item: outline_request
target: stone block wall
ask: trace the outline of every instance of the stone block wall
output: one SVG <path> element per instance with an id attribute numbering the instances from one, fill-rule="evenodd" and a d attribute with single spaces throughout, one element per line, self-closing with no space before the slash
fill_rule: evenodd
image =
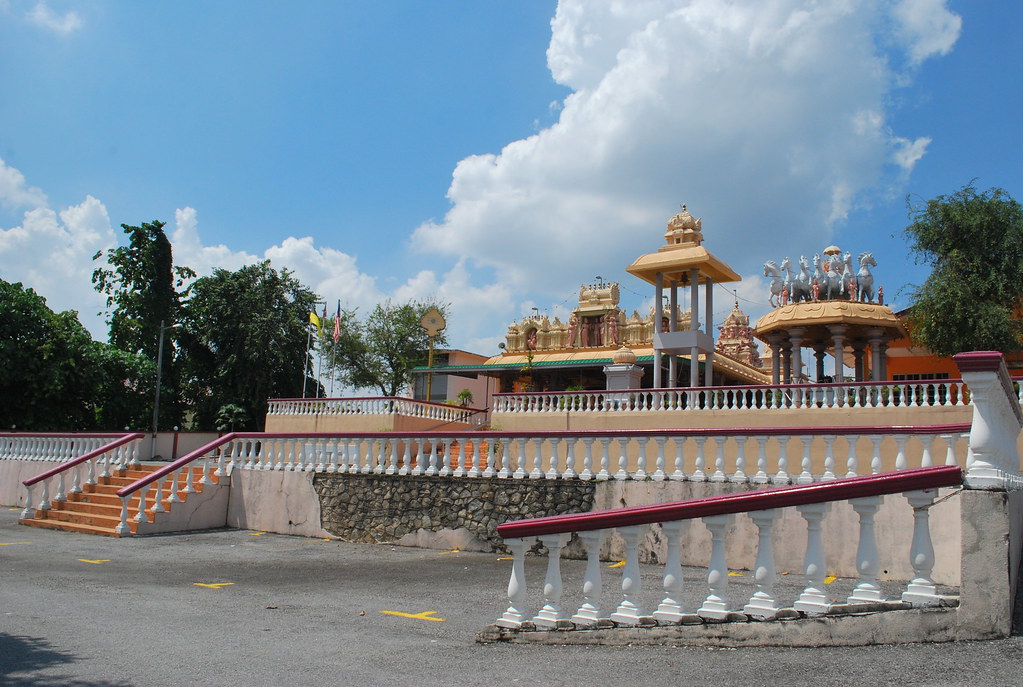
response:
<path id="1" fill-rule="evenodd" d="M 596 483 L 582 481 L 482 479 L 318 473 L 312 483 L 320 501 L 322 527 L 331 534 L 347 541 L 374 543 L 395 542 L 417 544 L 416 538 L 445 531 L 453 534 L 452 545 L 466 550 L 495 551 L 504 550 L 501 538 L 497 534 L 497 525 L 511 520 L 593 510 Z"/>

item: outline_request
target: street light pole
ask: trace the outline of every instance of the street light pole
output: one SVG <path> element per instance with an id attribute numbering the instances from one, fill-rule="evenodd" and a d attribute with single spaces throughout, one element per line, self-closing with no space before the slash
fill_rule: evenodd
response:
<path id="1" fill-rule="evenodd" d="M 164 319 L 160 323 L 157 362 L 157 372 L 153 416 L 153 431 L 150 456 L 151 460 L 155 458 L 155 451 L 158 428 L 160 399 L 162 376 L 162 362 L 165 332 L 169 329 L 180 327 L 180 324 L 164 325 Z"/>

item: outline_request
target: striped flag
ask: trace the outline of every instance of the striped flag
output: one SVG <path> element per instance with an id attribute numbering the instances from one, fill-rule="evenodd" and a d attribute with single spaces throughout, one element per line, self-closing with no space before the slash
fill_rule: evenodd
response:
<path id="1" fill-rule="evenodd" d="M 340 326 L 341 319 L 340 300 L 338 300 L 338 304 L 334 324 L 333 336 L 333 340 L 335 344 L 339 341 L 341 331 Z"/>

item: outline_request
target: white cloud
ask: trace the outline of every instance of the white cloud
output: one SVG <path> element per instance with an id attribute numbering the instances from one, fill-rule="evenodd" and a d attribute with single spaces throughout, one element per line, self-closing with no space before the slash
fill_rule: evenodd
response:
<path id="1" fill-rule="evenodd" d="M 104 306 L 104 298 L 93 289 L 90 276 L 96 266 L 91 257 L 98 251 L 115 245 L 116 240 L 105 206 L 94 197 L 88 196 L 81 204 L 69 207 L 58 213 L 46 207 L 38 207 L 24 213 L 21 225 L 7 230 L 0 229 L 0 277 L 9 282 L 21 282 L 46 298 L 51 309 L 59 311 L 72 309 L 79 311 L 81 322 L 96 336 L 105 336 L 105 326 L 99 313 Z"/>
<path id="2" fill-rule="evenodd" d="M 706 246 L 742 273 L 755 273 L 765 259 L 820 250 L 850 210 L 893 192 L 924 153 L 929 139 L 897 137 L 887 122 L 887 111 L 898 76 L 889 67 L 894 49 L 923 58 L 948 51 L 958 34 L 958 20 L 939 2 L 818 2 L 811 0 L 593 2 L 562 0 L 553 23 L 547 62 L 556 81 L 575 89 L 564 101 L 558 122 L 528 138 L 510 143 L 498 154 L 471 156 L 457 164 L 448 193 L 452 206 L 442 220 L 424 223 L 414 232 L 412 246 L 447 254 L 475 270 L 484 267 L 497 275 L 495 286 L 543 303 L 595 274 L 620 275 L 636 256 L 660 247 L 665 223 L 684 200 L 693 214 L 703 217 Z"/>
<path id="3" fill-rule="evenodd" d="M 69 11 L 63 14 L 59 14 L 50 9 L 44 2 L 38 2 L 34 8 L 26 13 L 26 18 L 33 23 L 40 27 L 61 35 L 67 35 L 79 29 L 84 25 L 77 12 Z"/>
<path id="4" fill-rule="evenodd" d="M 45 206 L 47 201 L 46 196 L 41 189 L 27 185 L 24 175 L 18 170 L 9 166 L 0 157 L 0 204 L 7 208 L 16 209 L 24 207 L 36 208 Z"/>

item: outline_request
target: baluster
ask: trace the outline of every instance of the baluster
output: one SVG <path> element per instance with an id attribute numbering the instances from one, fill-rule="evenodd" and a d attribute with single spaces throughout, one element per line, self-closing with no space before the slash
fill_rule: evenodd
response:
<path id="1" fill-rule="evenodd" d="M 847 478 L 858 476 L 858 461 L 856 448 L 859 437 L 855 435 L 846 435 L 847 446 L 846 475 Z"/>
<path id="2" fill-rule="evenodd" d="M 622 437 L 617 440 L 619 448 L 618 465 L 618 469 L 614 475 L 614 480 L 624 480 L 628 479 L 629 475 L 627 471 L 628 458 L 627 455 L 627 446 L 630 438 Z"/>
<path id="3" fill-rule="evenodd" d="M 825 447 L 824 472 L 821 478 L 822 480 L 833 480 L 837 478 L 834 471 L 835 465 L 835 460 L 833 452 L 833 445 L 837 435 L 824 435 Z"/>
<path id="4" fill-rule="evenodd" d="M 935 558 L 929 527 L 929 508 L 933 505 L 937 492 L 932 489 L 908 492 L 904 494 L 913 510 L 914 523 L 910 554 L 910 561 L 915 577 L 911 580 L 902 596 L 902 601 L 917 606 L 935 606 L 940 604 L 940 598 L 935 585 L 931 579 Z"/>
<path id="5" fill-rule="evenodd" d="M 121 504 L 120 519 L 118 524 L 115 528 L 115 532 L 120 536 L 126 536 L 132 534 L 128 520 L 129 516 L 129 501 L 130 495 L 120 496 L 121 500 Z"/>
<path id="6" fill-rule="evenodd" d="M 602 446 L 602 452 L 600 462 L 600 469 L 596 477 L 599 480 L 608 480 L 611 476 L 609 470 L 610 459 L 609 452 L 609 446 L 611 441 L 611 437 L 600 437 L 599 440 Z"/>
<path id="7" fill-rule="evenodd" d="M 391 461 L 387 469 L 386 474 L 398 474 L 398 439 L 390 439 L 386 442 L 390 445 L 391 451 Z"/>
<path id="8" fill-rule="evenodd" d="M 557 479 L 559 476 L 559 451 L 558 449 L 561 438 L 553 437 L 549 439 L 551 447 L 550 452 L 549 468 L 544 475 L 548 479 Z"/>
<path id="9" fill-rule="evenodd" d="M 471 465 L 469 470 L 464 473 L 469 477 L 480 477 L 482 473 L 480 466 L 481 461 L 482 463 L 481 448 L 482 438 L 477 438 L 473 440 L 473 447 L 471 457 Z"/>
<path id="10" fill-rule="evenodd" d="M 777 484 L 789 484 L 791 481 L 791 477 L 787 471 L 788 463 L 787 450 L 791 436 L 783 436 L 776 437 L 779 444 L 778 467 L 778 472 L 772 478 L 772 483 Z"/>
<path id="11" fill-rule="evenodd" d="M 884 600 L 876 578 L 879 568 L 878 552 L 876 543 L 874 518 L 883 500 L 881 495 L 849 500 L 859 517 L 859 540 L 856 557 L 860 581 L 847 599 L 847 603 L 866 603 Z"/>
<path id="12" fill-rule="evenodd" d="M 352 468 L 352 472 L 358 474 L 369 474 L 372 469 L 371 463 L 372 461 L 372 448 L 373 450 L 372 440 L 366 441 L 365 459 L 363 461 L 363 454 L 362 450 L 363 440 L 356 438 L 354 441 L 355 452 L 354 461 Z M 429 472 L 426 474 L 435 474 Z"/>
<path id="13" fill-rule="evenodd" d="M 375 441 L 371 441 L 369 446 L 368 459 L 372 454 L 372 463 L 371 470 L 372 474 L 380 475 L 385 473 L 387 460 L 387 450 L 389 441 L 385 439 L 381 438 Z M 374 451 L 374 445 L 377 450 Z"/>
<path id="14" fill-rule="evenodd" d="M 746 435 L 733 437 L 737 447 L 736 462 L 736 471 L 730 476 L 730 481 L 734 483 L 740 483 L 744 484 L 749 482 L 749 477 L 745 471 L 746 459 L 745 454 L 748 437 Z"/>
<path id="15" fill-rule="evenodd" d="M 681 563 L 681 538 L 684 526 L 688 525 L 688 521 L 671 521 L 663 523 L 663 534 L 667 543 L 666 561 L 663 576 L 663 585 L 665 596 L 652 616 L 661 623 L 681 623 L 682 615 L 683 570 Z"/>
<path id="16" fill-rule="evenodd" d="M 509 438 L 503 441 L 501 447 L 501 468 L 497 473 L 497 477 L 503 479 L 509 478 L 512 474 L 511 467 L 513 460 L 511 446 L 514 440 Z M 495 447 L 495 461 L 497 452 Z"/>
<path id="17" fill-rule="evenodd" d="M 537 537 L 548 549 L 548 564 L 544 587 L 544 605 L 539 612 L 533 619 L 534 624 L 539 628 L 555 628 L 560 620 L 567 620 L 567 613 L 561 608 L 560 603 L 563 588 L 560 567 L 561 550 L 567 542 L 569 537 L 567 533 L 551 534 Z"/>
<path id="18" fill-rule="evenodd" d="M 693 438 L 697 447 L 695 459 L 694 473 L 691 478 L 693 482 L 703 482 L 708 479 L 704 470 L 705 465 L 704 448 L 707 436 L 695 436 Z"/>
<path id="19" fill-rule="evenodd" d="M 667 440 L 667 436 L 655 436 L 654 440 L 658 447 L 657 454 L 655 458 L 655 470 L 651 477 L 654 481 L 664 481 L 667 476 L 665 469 L 665 445 Z"/>
<path id="20" fill-rule="evenodd" d="M 646 530 L 646 525 L 635 525 L 618 528 L 619 533 L 625 541 L 625 565 L 623 569 L 621 586 L 623 597 L 616 611 L 610 616 L 611 620 L 621 625 L 634 626 L 639 624 L 641 613 L 638 603 L 642 585 L 641 581 L 638 557 L 639 543 Z"/>
<path id="21" fill-rule="evenodd" d="M 42 481 L 41 495 L 38 510 L 50 510 L 52 506 L 49 495 L 50 477 Z"/>
<path id="22" fill-rule="evenodd" d="M 342 469 L 341 462 L 341 441 L 336 437 L 331 440 L 330 444 L 329 459 L 326 468 L 327 473 L 336 473 Z M 407 451 L 408 452 L 409 445 L 406 441 L 406 458 L 408 459 Z M 408 464 L 406 459 L 406 465 Z"/>
<path id="23" fill-rule="evenodd" d="M 65 492 L 65 471 L 59 472 L 57 483 L 57 492 L 53 500 L 59 502 L 63 502 L 67 500 L 67 495 Z"/>
<path id="24" fill-rule="evenodd" d="M 208 453 L 201 457 L 203 462 L 200 484 L 203 485 L 213 485 L 214 483 L 210 476 L 209 462 L 210 458 L 210 454 Z"/>
<path id="25" fill-rule="evenodd" d="M 898 447 L 895 464 L 896 471 L 908 469 L 908 462 L 906 454 L 906 444 L 909 437 L 904 434 L 898 434 L 894 436 Z"/>
<path id="26" fill-rule="evenodd" d="M 190 494 L 197 493 L 197 491 L 193 485 L 193 470 L 191 465 L 187 465 L 183 467 L 182 472 L 184 479 L 184 487 L 182 491 L 186 494 Z"/>
<path id="27" fill-rule="evenodd" d="M 491 437 L 487 442 L 487 446 L 486 467 L 482 473 L 482 477 L 487 478 L 491 478 L 497 475 L 496 466 L 496 455 L 497 445 L 501 440 Z"/>
<path id="28" fill-rule="evenodd" d="M 774 563 L 772 534 L 774 523 L 779 512 L 776 508 L 747 513 L 758 529 L 758 545 L 754 576 L 757 590 L 744 607 L 743 612 L 757 620 L 767 620 L 777 616 L 779 608 L 773 594 L 776 571 Z"/>
<path id="29" fill-rule="evenodd" d="M 757 471 L 751 481 L 756 484 L 766 484 L 771 481 L 766 471 L 766 444 L 769 438 L 768 436 L 756 436 L 755 439 L 758 443 L 757 466 Z"/>
<path id="30" fill-rule="evenodd" d="M 538 437 L 533 439 L 534 453 L 532 463 L 532 469 L 529 474 L 529 479 L 540 479 L 544 477 L 544 473 L 541 468 L 543 460 L 542 453 L 543 439 Z"/>
<path id="31" fill-rule="evenodd" d="M 169 492 L 167 499 L 169 503 L 178 503 L 182 501 L 178 495 L 178 482 L 180 469 L 172 472 L 171 475 L 171 482 Z"/>
<path id="32" fill-rule="evenodd" d="M 636 439 L 638 447 L 637 469 L 632 479 L 642 480 L 649 476 L 647 470 L 647 446 L 649 439 L 644 436 L 638 436 Z"/>
<path id="33" fill-rule="evenodd" d="M 579 478 L 582 480 L 589 480 L 594 477 L 594 473 L 592 472 L 593 464 L 592 446 L 594 441 L 593 437 L 587 436 L 582 438 L 584 448 L 583 469 L 579 474 Z"/>
<path id="34" fill-rule="evenodd" d="M 934 435 L 919 435 L 918 438 L 923 447 L 920 467 L 933 467 L 933 460 L 931 450 L 934 439 Z"/>
<path id="35" fill-rule="evenodd" d="M 905 385 L 899 385 L 895 388 L 898 388 L 900 392 L 899 407 L 907 407 L 911 404 L 908 403 L 909 385 L 907 384 Z"/>
<path id="36" fill-rule="evenodd" d="M 96 485 L 97 481 L 95 467 L 95 459 L 91 459 L 87 461 L 88 468 L 86 484 L 91 485 Z"/>
<path id="37" fill-rule="evenodd" d="M 33 505 L 32 485 L 23 485 L 25 488 L 27 493 L 26 498 L 26 506 L 21 513 L 20 517 L 24 519 L 30 519 L 35 517 L 36 510 Z"/>
<path id="38" fill-rule="evenodd" d="M 513 478 L 520 479 L 525 478 L 527 474 L 525 470 L 526 460 L 526 446 L 528 439 L 524 438 L 516 439 L 518 446 L 518 452 L 516 464 L 516 468 L 513 474 Z"/>
<path id="39" fill-rule="evenodd" d="M 146 513 L 146 506 L 147 494 L 149 487 L 148 483 L 140 488 L 137 492 L 139 495 L 139 502 L 137 512 L 134 519 L 136 523 L 149 522 Z"/>
<path id="40" fill-rule="evenodd" d="M 680 435 L 676 435 L 673 439 L 676 449 L 674 464 L 674 470 L 669 478 L 674 481 L 683 481 L 686 477 L 684 469 L 684 454 L 685 436 Z"/>
<path id="41" fill-rule="evenodd" d="M 579 626 L 592 626 L 599 620 L 600 597 L 603 591 L 599 558 L 602 530 L 592 530 L 578 533 L 579 538 L 587 550 L 587 565 L 584 578 L 583 589 L 584 602 L 570 619 Z"/>
<path id="42" fill-rule="evenodd" d="M 798 476 L 796 480 L 796 484 L 808 484 L 813 482 L 813 477 L 811 471 L 812 462 L 811 459 L 811 446 L 813 437 L 804 435 L 799 437 L 803 450 L 802 460 L 801 461 L 802 471 Z"/>
<path id="43" fill-rule="evenodd" d="M 565 469 L 561 475 L 561 479 L 572 479 L 578 476 L 575 470 L 576 458 L 575 454 L 577 441 L 575 438 L 566 438 L 566 458 Z M 557 453 L 555 450 L 554 454 L 556 457 Z"/>
<path id="44" fill-rule="evenodd" d="M 231 457 L 235 449 L 234 441 L 228 443 L 224 449 L 218 453 L 217 466 L 213 474 L 218 477 L 225 476 L 229 473 L 224 459 Z"/>
<path id="45" fill-rule="evenodd" d="M 821 529 L 822 521 L 829 508 L 829 503 L 814 503 L 797 506 L 797 510 L 803 517 L 807 525 L 807 540 L 804 561 L 804 571 L 806 578 L 806 586 L 793 607 L 809 616 L 825 615 L 830 609 L 831 605 L 824 591 L 824 580 L 826 568 Z"/>
<path id="46" fill-rule="evenodd" d="M 426 453 L 427 445 L 424 439 L 417 442 L 416 461 L 415 466 L 410 470 L 410 474 L 416 476 L 424 474 L 428 466 L 424 466 L 424 460 L 428 460 L 426 457 Z M 348 444 L 346 440 L 346 448 Z"/>
<path id="47" fill-rule="evenodd" d="M 314 445 L 315 447 L 315 466 L 311 462 L 308 470 L 321 473 L 327 471 L 327 466 L 325 459 L 329 449 L 327 438 L 322 440 L 317 439 Z"/>
<path id="48" fill-rule="evenodd" d="M 944 434 L 939 437 L 944 440 L 946 445 L 946 456 L 945 465 L 957 465 L 958 461 L 955 452 L 955 443 L 958 435 L 950 434 Z"/>
<path id="49" fill-rule="evenodd" d="M 726 618 L 729 612 L 727 596 L 728 580 L 728 573 L 725 550 L 725 539 L 727 527 L 731 524 L 733 515 L 728 514 L 708 516 L 702 519 L 712 536 L 712 550 L 708 570 L 707 583 L 709 594 L 697 612 L 703 618 L 722 620 Z"/>
<path id="50" fill-rule="evenodd" d="M 496 622 L 498 626 L 516 629 L 520 628 L 527 617 L 524 609 L 527 593 L 524 569 L 524 557 L 535 538 L 518 538 L 505 540 L 505 544 L 513 554 L 512 570 L 508 587 L 509 607 Z"/>
<path id="51" fill-rule="evenodd" d="M 880 474 L 882 465 L 881 461 L 880 444 L 883 438 L 881 435 L 869 435 L 869 438 L 872 442 L 871 470 L 871 474 Z"/>
<path id="52" fill-rule="evenodd" d="M 162 502 L 163 500 L 163 489 L 165 478 L 162 478 L 154 482 L 155 491 L 154 500 L 154 504 L 152 510 L 153 514 L 157 513 L 166 512 Z"/>
<path id="53" fill-rule="evenodd" d="M 716 445 L 715 470 L 708 480 L 711 482 L 726 482 L 727 478 L 724 472 L 724 446 L 728 437 L 718 436 L 713 438 Z"/>

